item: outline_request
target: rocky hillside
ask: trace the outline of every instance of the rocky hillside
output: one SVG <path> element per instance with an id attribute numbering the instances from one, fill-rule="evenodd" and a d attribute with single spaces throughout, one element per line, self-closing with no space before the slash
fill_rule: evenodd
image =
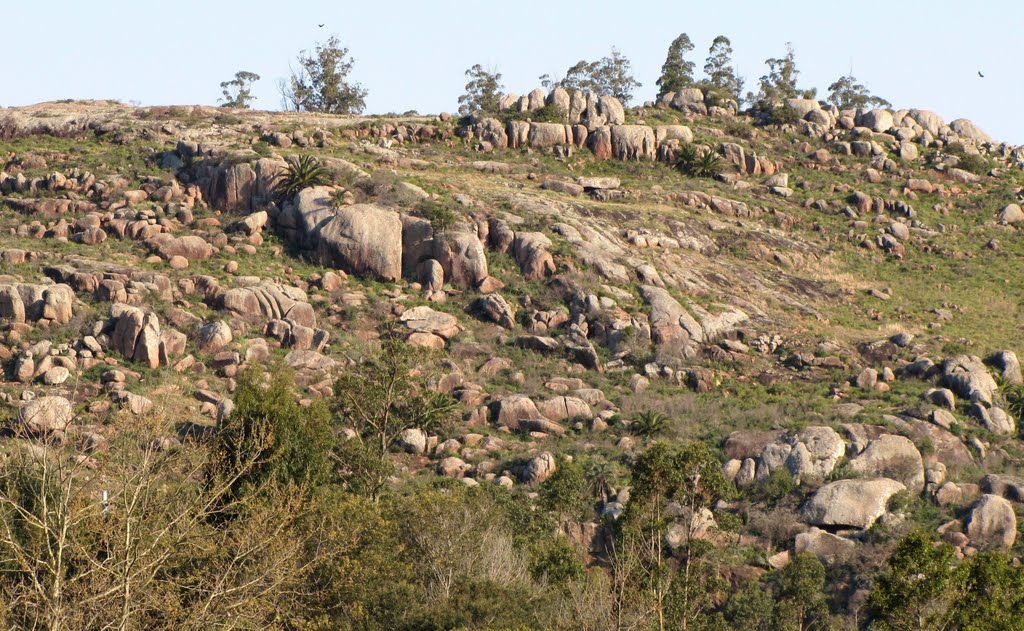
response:
<path id="1" fill-rule="evenodd" d="M 865 622 L 865 598 L 898 540 L 917 529 L 951 545 L 959 559 L 993 548 L 1019 557 L 1018 517 L 1024 515 L 1024 482 L 1017 414 L 1024 412 L 1019 346 L 1024 286 L 1020 281 L 1024 149 L 995 142 L 969 120 L 946 121 L 925 110 L 845 112 L 806 99 L 790 102 L 788 120 L 763 120 L 706 102 L 700 89 L 668 94 L 660 103 L 626 110 L 614 99 L 558 90 L 504 99 L 501 117 L 340 117 L 187 107 L 137 108 L 106 102 L 52 103 L 0 111 L 0 418 L 6 418 L 5 454 L 44 448 L 97 464 L 127 425 L 157 422 L 159 453 L 199 450 L 234 413 L 237 379 L 248 370 L 291 370 L 306 409 L 335 398 L 335 380 L 374 356 L 385 333 L 427 350 L 420 369 L 430 387 L 457 400 L 457 421 L 438 427 L 407 427 L 388 448 L 396 469 L 387 486 L 398 494 L 448 476 L 469 487 L 499 487 L 530 504 L 563 465 L 582 462 L 595 488 L 583 511 L 558 521 L 585 567 L 615 576 L 607 542 L 629 507 L 634 465 L 654 443 L 711 445 L 732 491 L 701 511 L 674 510 L 668 520 L 666 557 L 677 563 L 691 538 L 710 541 L 720 573 L 733 585 L 777 571 L 808 551 L 827 567 L 830 614 L 854 627 Z M 693 157 L 692 146 L 719 156 L 715 177 L 689 177 L 675 165 Z M 340 420 L 336 432 L 356 435 Z"/>

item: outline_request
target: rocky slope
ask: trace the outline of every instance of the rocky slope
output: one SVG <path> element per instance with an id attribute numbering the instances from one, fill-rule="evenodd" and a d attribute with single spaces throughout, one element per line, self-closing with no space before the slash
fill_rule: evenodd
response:
<path id="1" fill-rule="evenodd" d="M 58 103 L 0 111 L 0 350 L 2 395 L 9 426 L 35 440 L 55 436 L 87 457 L 110 439 L 116 416 L 173 418 L 165 447 L 171 448 L 230 414 L 237 371 L 278 361 L 295 371 L 307 403 L 330 394 L 334 375 L 369 352 L 383 325 L 394 321 L 411 343 L 442 353 L 445 369 L 433 383 L 459 400 L 464 421 L 436 436 L 410 429 L 398 444 L 405 478 L 439 475 L 530 490 L 553 472 L 558 457 L 584 455 L 611 463 L 614 489 L 600 512 L 613 519 L 626 502 L 628 461 L 651 440 L 640 431 L 640 413 L 663 412 L 670 420 L 657 439 L 709 441 L 720 449 L 724 472 L 750 498 L 722 509 L 744 515 L 741 544 L 760 559 L 755 571 L 784 565 L 794 552 L 811 551 L 830 564 L 878 554 L 875 545 L 917 524 L 936 529 L 964 555 L 992 545 L 1020 550 L 1016 535 L 1024 494 L 1016 410 L 1021 371 L 1015 350 L 1021 325 L 1022 149 L 994 142 L 968 120 L 945 121 L 924 110 L 841 112 L 807 100 L 790 104 L 800 120 L 768 127 L 731 109 L 706 105 L 699 91 L 670 95 L 656 106 L 626 111 L 616 100 L 558 91 L 505 100 L 505 119 L 339 117 L 186 107 L 134 108 L 114 103 Z M 317 156 L 331 180 L 281 199 L 274 188 L 299 155 Z M 690 142 L 718 152 L 725 168 L 717 178 L 688 178 L 671 166 Z M 778 477 L 783 470 L 796 486 L 783 502 L 762 503 L 755 489 Z M 561 123 L 528 120 L 547 103 L 565 112 Z M 597 529 L 593 524 L 575 534 L 584 548 Z"/>

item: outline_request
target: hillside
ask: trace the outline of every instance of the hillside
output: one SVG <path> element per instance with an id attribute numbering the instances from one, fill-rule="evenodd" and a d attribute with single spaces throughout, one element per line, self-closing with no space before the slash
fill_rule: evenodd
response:
<path id="1" fill-rule="evenodd" d="M 236 615 L 242 628 L 658 628 L 655 611 L 695 589 L 708 601 L 693 611 L 743 629 L 736 596 L 759 584 L 781 604 L 788 594 L 773 581 L 808 552 L 825 565 L 825 603 L 836 628 L 860 628 L 870 620 L 867 598 L 898 542 L 916 531 L 948 544 L 952 560 L 995 549 L 1019 567 L 1024 488 L 1018 414 L 1024 413 L 1024 382 L 1016 353 L 1022 325 L 1024 150 L 991 140 L 970 120 L 945 121 L 925 110 L 842 112 L 805 99 L 789 103 L 790 120 L 769 122 L 706 103 L 698 89 L 668 95 L 659 105 L 625 110 L 615 99 L 558 90 L 505 99 L 502 118 L 332 116 L 183 106 L 136 108 L 112 102 L 63 102 L 0 110 L 0 419 L 5 420 L 2 546 L 13 577 L 4 587 L 6 625 L 27 625 L 35 606 L 60 628 L 98 628 L 121 616 L 134 628 L 206 626 Z M 312 511 L 338 531 L 310 530 L 304 499 L 322 492 L 293 478 L 237 513 L 188 513 L 206 541 L 187 563 L 173 556 L 194 539 L 167 515 L 209 492 L 207 461 L 223 449 L 225 426 L 268 413 L 259 386 L 266 371 L 295 381 L 278 386 L 296 428 L 329 417 L 330 499 Z M 414 379 L 406 422 L 378 435 L 360 414 L 360 400 L 377 401 L 375 369 L 387 364 L 387 350 L 413 349 L 396 380 Z M 707 445 L 726 486 L 694 494 L 711 475 L 684 468 L 688 477 L 659 496 L 653 445 L 676 449 Z M 38 470 L 59 500 L 34 536 L 22 485 Z M 344 444 L 383 442 L 381 489 L 360 491 L 359 461 Z M 654 505 L 633 568 L 615 542 Z M 718 155 L 718 175 L 690 176 L 674 165 L 695 158 L 690 146 Z M 418 407 L 451 400 L 443 422 L 419 422 Z M 63 561 L 32 537 L 75 542 Z M 137 575 L 132 565 L 171 561 L 177 570 Z M 699 562 L 704 582 L 694 586 L 673 577 Z M 280 453 L 259 452 L 249 467 L 275 467 Z M 67 582 L 62 607 L 50 596 L 57 575 Z M 106 584 L 140 586 L 133 598 Z M 33 574 L 28 549 L 47 561 Z M 70 614 L 72 601 L 98 603 Z"/>

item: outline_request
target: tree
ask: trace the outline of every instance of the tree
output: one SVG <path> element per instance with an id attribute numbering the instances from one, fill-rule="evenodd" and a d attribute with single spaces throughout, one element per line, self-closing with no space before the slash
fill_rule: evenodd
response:
<path id="1" fill-rule="evenodd" d="M 720 461 L 707 445 L 694 443 L 675 448 L 660 443 L 653 446 L 637 459 L 632 471 L 631 497 L 622 520 L 620 549 L 634 551 L 639 557 L 632 571 L 639 572 L 651 598 L 651 608 L 657 616 L 657 628 L 666 629 L 666 613 L 671 615 L 672 622 L 685 629 L 692 627 L 706 616 L 722 586 L 716 582 L 717 574 L 704 559 L 706 548 L 697 538 L 706 521 L 705 517 L 717 501 L 732 496 L 732 487 L 722 474 Z M 677 503 L 681 509 L 679 538 L 682 544 L 674 553 L 681 558 L 676 577 L 666 559 L 665 539 L 671 523 L 668 517 L 669 502 Z"/>
<path id="2" fill-rule="evenodd" d="M 1011 560 L 1005 553 L 994 551 L 983 551 L 972 557 L 966 563 L 963 594 L 953 602 L 952 627 L 962 631 L 1024 631 L 1024 618 L 1020 614 L 1024 609 L 1024 569 L 1014 566 Z"/>
<path id="3" fill-rule="evenodd" d="M 825 586 L 825 568 L 819 559 L 812 554 L 804 552 L 795 556 L 791 562 L 777 573 L 776 616 L 777 626 L 782 629 L 792 629 L 796 631 L 811 631 L 829 629 L 829 613 L 824 590 Z"/>
<path id="4" fill-rule="evenodd" d="M 208 468 L 205 451 L 160 448 L 169 426 L 158 419 L 114 419 L 118 429 L 103 451 L 84 458 L 72 450 L 32 445 L 15 448 L 0 468 L 0 598 L 5 628 L 88 629 L 171 629 L 221 626 L 226 619 L 246 629 L 302 616 L 298 597 L 310 566 L 303 556 L 310 541 L 300 523 L 305 511 L 305 493 L 296 488 L 270 488 L 261 496 L 251 495 L 231 503 L 230 509 L 239 519 L 213 524 L 237 480 L 248 476 L 263 459 L 259 452 L 239 453 L 233 471 L 208 484 L 202 474 Z"/>
<path id="5" fill-rule="evenodd" d="M 631 75 L 631 62 L 616 49 L 612 48 L 611 54 L 597 61 L 590 62 L 582 60 L 571 66 L 561 80 L 553 80 L 547 74 L 539 77 L 544 88 L 561 87 L 568 90 L 592 91 L 597 94 L 614 96 L 627 106 L 632 99 L 632 91 L 643 85 Z"/>
<path id="6" fill-rule="evenodd" d="M 880 631 L 898 631 L 946 629 L 952 616 L 951 604 L 956 601 L 962 591 L 963 573 L 956 565 L 955 549 L 947 544 L 934 545 L 928 534 L 922 531 L 914 531 L 901 540 L 890 558 L 888 571 L 877 578 L 868 602 L 872 618 L 871 628 Z"/>
<path id="7" fill-rule="evenodd" d="M 561 458 L 553 475 L 540 486 L 540 503 L 547 510 L 556 514 L 560 521 L 579 519 L 587 504 L 587 492 L 588 482 L 584 469 L 579 463 Z"/>
<path id="8" fill-rule="evenodd" d="M 377 501 L 391 472 L 388 454 L 392 444 L 404 430 L 414 428 L 435 432 L 453 419 L 457 404 L 453 398 L 428 387 L 425 376 L 418 366 L 427 357 L 423 351 L 409 345 L 393 331 L 386 331 L 379 353 L 342 374 L 335 383 L 335 407 L 341 419 L 355 430 L 356 436 L 343 444 L 339 458 L 346 470 L 345 474 L 351 487 Z"/>
<path id="9" fill-rule="evenodd" d="M 671 43 L 657 83 L 659 89 L 657 97 L 659 101 L 666 93 L 677 92 L 694 84 L 693 72 L 695 63 L 685 60 L 685 55 L 693 50 L 694 46 L 686 33 L 682 33 Z"/>
<path id="10" fill-rule="evenodd" d="M 750 100 L 755 100 L 760 109 L 770 109 L 791 98 L 814 98 L 815 89 L 803 90 L 797 87 L 797 79 L 799 72 L 795 64 L 795 53 L 791 43 L 786 43 L 786 56 L 779 58 L 769 58 L 765 62 L 769 69 L 768 73 L 759 79 L 759 92 L 756 98 L 748 96 Z"/>
<path id="11" fill-rule="evenodd" d="M 827 100 L 835 105 L 839 110 L 856 109 L 869 109 L 877 107 L 888 108 L 892 105 L 885 99 L 872 95 L 868 89 L 862 84 L 858 83 L 852 73 L 839 78 L 828 87 L 830 93 Z"/>
<path id="12" fill-rule="evenodd" d="M 227 495 L 227 500 L 236 501 L 259 491 L 269 484 L 281 486 L 294 485 L 313 487 L 325 483 L 331 471 L 330 451 L 333 445 L 327 409 L 321 402 L 306 409 L 298 404 L 299 399 L 291 373 L 276 368 L 270 375 L 257 368 L 244 370 L 239 376 L 232 413 L 222 421 L 211 451 L 211 464 L 208 475 L 211 479 L 227 476 L 236 477 Z M 236 476 L 236 470 L 244 463 L 248 468 L 244 476 Z M 245 459 L 255 457 L 255 462 L 251 464 Z"/>
<path id="13" fill-rule="evenodd" d="M 249 109 L 249 103 L 255 99 L 251 93 L 251 88 L 253 83 L 260 80 L 261 77 L 257 74 L 247 71 L 241 70 L 235 73 L 234 79 L 221 83 L 222 93 L 222 107 L 232 108 Z"/>
<path id="14" fill-rule="evenodd" d="M 480 63 L 465 71 L 465 75 L 471 80 L 465 85 L 466 92 L 458 98 L 460 114 L 465 115 L 477 112 L 488 113 L 496 113 L 499 108 L 499 102 L 503 95 L 504 87 L 501 83 L 502 75 L 495 71 L 484 70 Z"/>
<path id="15" fill-rule="evenodd" d="M 298 57 L 299 69 L 292 71 L 290 78 L 279 85 L 284 110 L 318 112 L 336 114 L 352 114 L 361 112 L 365 107 L 365 97 L 367 93 L 360 84 L 347 81 L 355 61 L 350 57 L 348 48 L 344 47 L 336 36 L 332 36 L 325 42 L 316 44 L 314 52 L 301 51 Z"/>
<path id="16" fill-rule="evenodd" d="M 739 104 L 742 100 L 742 90 L 745 82 L 736 72 L 732 64 L 732 53 L 731 42 L 725 35 L 719 35 L 713 41 L 703 70 L 706 76 L 705 83 L 706 89 L 721 99 L 727 98 L 736 100 Z"/>

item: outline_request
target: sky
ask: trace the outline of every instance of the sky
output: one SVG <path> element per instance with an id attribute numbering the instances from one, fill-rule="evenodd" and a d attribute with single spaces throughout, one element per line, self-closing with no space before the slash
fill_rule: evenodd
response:
<path id="1" fill-rule="evenodd" d="M 263 77 L 254 87 L 256 109 L 280 109 L 277 81 L 288 76 L 299 52 L 337 34 L 356 61 L 350 78 L 368 90 L 367 113 L 455 111 L 466 82 L 465 70 L 477 63 L 501 73 L 506 92 L 522 94 L 539 85 L 539 75 L 561 76 L 575 61 L 600 59 L 615 47 L 631 60 L 634 74 L 643 85 L 636 91 L 636 102 L 652 99 L 669 43 L 685 31 L 696 45 L 689 57 L 701 71 L 711 40 L 721 33 L 732 39 L 735 65 L 751 90 L 765 71 L 764 59 L 784 56 L 786 41 L 794 45 L 800 88 L 817 87 L 820 99 L 834 80 L 849 72 L 896 107 L 931 109 L 946 119 L 969 118 L 997 140 L 1024 145 L 1024 82 L 1017 42 L 1024 27 L 1024 3 L 1019 0 L 863 0 L 847 3 L 787 0 L 747 2 L 670 1 L 540 0 L 458 2 L 450 0 L 415 1 L 275 0 L 49 0 L 45 5 L 17 0 L 0 0 L 0 20 L 5 61 L 0 87 L 0 107 L 63 99 L 115 99 L 145 105 L 217 104 L 221 83 L 243 69 Z"/>

